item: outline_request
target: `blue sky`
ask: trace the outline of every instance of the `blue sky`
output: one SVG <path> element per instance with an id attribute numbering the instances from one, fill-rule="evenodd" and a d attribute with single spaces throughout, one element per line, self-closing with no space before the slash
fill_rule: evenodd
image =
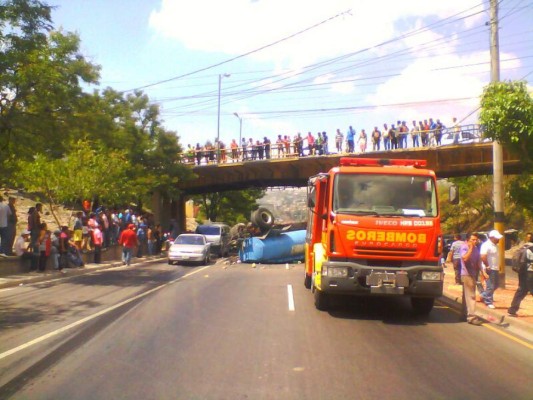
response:
<path id="1" fill-rule="evenodd" d="M 475 123 L 482 89 L 490 80 L 489 27 L 489 0 L 400 0 L 333 0 L 313 2 L 306 0 L 47 0 L 50 5 L 57 6 L 52 15 L 55 27 L 79 34 L 83 56 L 102 67 L 99 89 L 109 87 L 123 91 L 141 88 L 153 102 L 160 104 L 164 127 L 177 132 L 183 146 L 215 139 L 217 135 L 218 87 L 220 75 L 229 74 L 221 79 L 220 102 L 220 138 L 227 144 L 239 135 L 240 120 L 233 113 L 242 117 L 242 137 L 258 139 L 267 136 L 273 140 L 279 135 L 324 131 L 332 138 L 337 128 L 345 132 L 350 124 L 358 131 L 401 120 L 439 118 L 448 126 L 454 116 L 465 123 Z M 501 79 L 526 79 L 529 83 L 533 74 L 533 4 L 530 0 L 500 0 L 500 37 Z"/>

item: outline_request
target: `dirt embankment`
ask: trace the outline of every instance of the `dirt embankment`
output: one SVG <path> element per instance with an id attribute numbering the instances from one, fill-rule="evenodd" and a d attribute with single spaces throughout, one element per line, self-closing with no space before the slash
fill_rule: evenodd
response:
<path id="1" fill-rule="evenodd" d="M 52 214 L 49 205 L 25 193 L 21 193 L 13 190 L 3 190 L 2 194 L 4 198 L 4 202 L 7 203 L 9 197 L 13 197 L 16 198 L 15 206 L 17 213 L 18 220 L 17 225 L 17 237 L 23 230 L 27 229 L 27 225 L 28 211 L 30 207 L 34 207 L 36 203 L 41 202 L 43 205 L 43 212 L 41 217 L 42 221 L 47 223 L 49 229 L 53 231 L 59 228 L 59 226 Z M 76 210 L 64 207 L 64 206 L 59 205 L 54 207 L 54 212 L 60 223 L 60 225 L 66 225 L 72 228 L 73 222 L 73 214 Z"/>

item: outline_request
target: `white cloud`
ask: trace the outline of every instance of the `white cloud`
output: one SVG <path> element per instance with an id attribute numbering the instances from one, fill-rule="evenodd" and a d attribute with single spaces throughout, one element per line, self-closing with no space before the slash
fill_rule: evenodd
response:
<path id="1" fill-rule="evenodd" d="M 291 66 L 314 62 L 318 58 L 329 57 L 373 46 L 395 36 L 395 23 L 414 24 L 416 19 L 431 16 L 441 18 L 446 17 L 479 4 L 479 0 L 451 0 L 444 2 L 422 0 L 390 1 L 335 0 L 315 2 L 304 0 L 261 0 L 257 1 L 241 0 L 196 0 L 192 1 L 174 0 L 162 0 L 161 7 L 150 14 L 150 25 L 156 34 L 179 42 L 189 49 L 233 55 L 243 54 L 282 39 L 349 10 L 351 12 L 335 18 L 290 39 L 249 56 L 256 59 L 277 62 L 287 61 Z"/>

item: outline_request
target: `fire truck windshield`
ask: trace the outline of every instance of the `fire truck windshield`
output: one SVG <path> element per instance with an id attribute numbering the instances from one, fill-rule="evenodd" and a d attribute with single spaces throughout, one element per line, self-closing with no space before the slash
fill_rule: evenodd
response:
<path id="1" fill-rule="evenodd" d="M 436 190 L 433 179 L 429 177 L 409 175 L 356 174 L 339 174 L 335 176 L 332 198 L 332 212 L 343 214 L 387 216 L 437 217 L 438 213 Z"/>

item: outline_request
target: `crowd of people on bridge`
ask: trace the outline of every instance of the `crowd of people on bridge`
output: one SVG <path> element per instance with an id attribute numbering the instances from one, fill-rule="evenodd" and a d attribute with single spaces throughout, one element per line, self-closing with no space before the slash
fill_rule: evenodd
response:
<path id="1" fill-rule="evenodd" d="M 234 138 L 228 147 L 221 141 L 216 142 L 207 141 L 203 146 L 197 142 L 195 146 L 188 144 L 182 160 L 187 163 L 196 165 L 269 159 L 274 158 L 297 157 L 325 155 L 333 153 L 342 154 L 364 153 L 368 151 L 377 151 L 436 146 L 440 146 L 444 137 L 451 139 L 453 144 L 458 144 L 461 140 L 470 139 L 474 136 L 471 128 L 465 131 L 454 116 L 451 127 L 447 127 L 438 119 L 429 118 L 428 120 L 418 121 L 413 120 L 410 126 L 403 120 L 389 125 L 385 123 L 381 129 L 377 126 L 368 134 L 365 129 L 361 129 L 359 133 L 350 125 L 346 132 L 337 129 L 332 141 L 334 148 L 330 149 L 330 138 L 326 131 L 319 132 L 315 135 L 309 131 L 305 136 L 299 132 L 292 137 L 288 135 L 278 135 L 273 142 L 267 135 L 261 139 L 243 138 L 240 143 Z"/>

